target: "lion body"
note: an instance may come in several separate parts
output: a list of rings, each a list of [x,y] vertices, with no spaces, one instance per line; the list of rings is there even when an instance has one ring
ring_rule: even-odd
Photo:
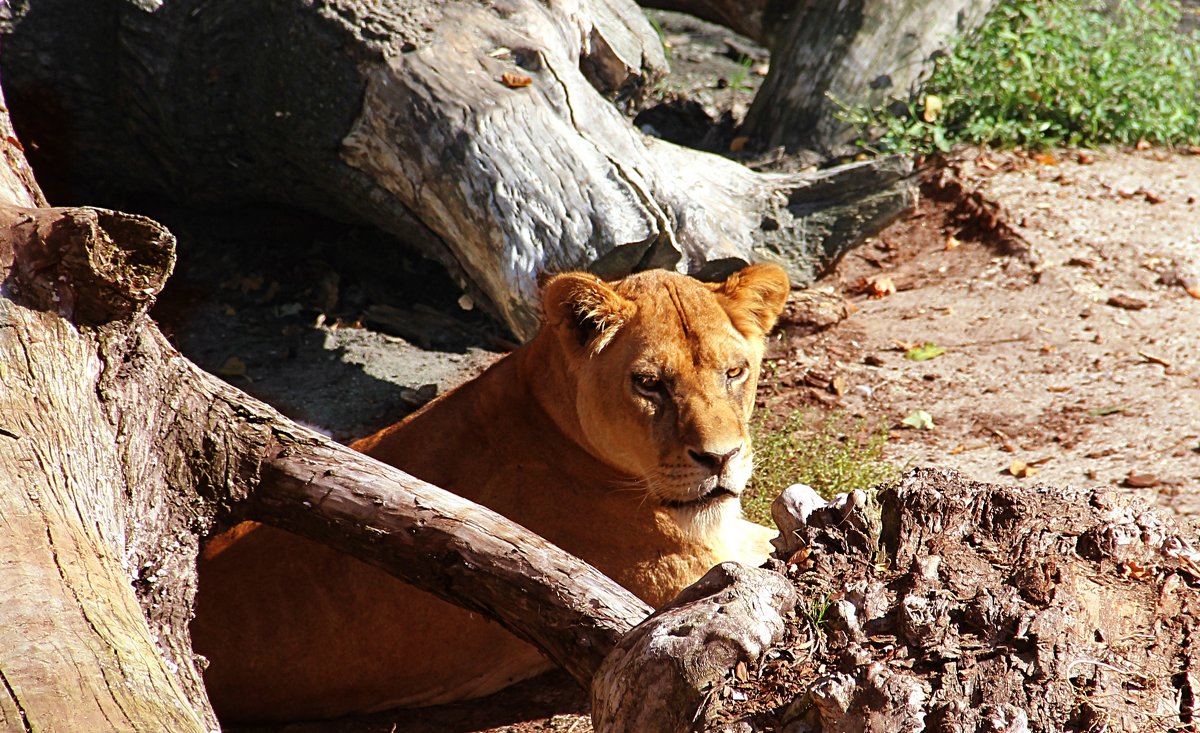
[[[609,286],[587,275],[558,275],[545,288],[546,323],[537,337],[472,380],[402,421],[352,445],[357,449],[505,515],[593,565],[657,608],[717,563],[730,559],[759,565],[769,553],[770,531],[741,519],[737,499],[751,466],[748,423],[765,335],[782,307],[788,283],[777,267],[755,266],[717,286],[669,273],[644,273]],[[352,558],[283,531],[247,523],[213,540],[202,557],[194,638],[197,651],[211,660],[205,682],[223,720],[297,720],[447,702],[487,694],[549,667],[537,651],[486,619],[437,599]]]

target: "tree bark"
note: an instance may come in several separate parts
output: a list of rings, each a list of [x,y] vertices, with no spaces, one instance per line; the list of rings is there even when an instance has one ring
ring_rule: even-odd
[[[0,208],[0,409],[0,513],[6,530],[0,533],[0,723],[13,730],[91,730],[204,731],[216,728],[186,630],[195,594],[195,562],[201,537],[233,517],[266,520],[348,551],[440,596],[500,619],[511,631],[544,649],[586,687],[609,648],[650,609],[600,573],[501,517],[314,434],[190,364],[169,345],[145,314],[174,264],[173,237],[149,219],[105,210],[26,208],[43,202],[20,160],[0,180],[8,199]],[[21,158],[13,137],[3,143],[11,161]]]
[[[794,609],[796,594],[786,578],[772,571],[742,567],[735,563],[722,563],[624,637],[597,673],[592,687],[593,725],[605,733],[682,733],[710,727],[705,715],[714,685],[740,664],[756,663],[766,649],[783,637],[786,614]]]
[[[947,471],[921,468],[879,493],[877,503],[860,493],[830,503],[794,488],[775,507],[781,530],[780,547],[807,613],[790,624],[786,641],[765,655],[769,661],[739,680],[730,675],[725,684],[752,690],[754,700],[740,708],[727,700],[713,717],[726,727],[741,719],[785,729],[851,732],[919,729],[950,731],[1168,730],[1192,727],[1198,656],[1194,641],[1200,627],[1200,540],[1194,526],[1183,524],[1128,492],[986,485]]]
[[[844,174],[762,175],[729,160],[650,139],[632,126],[611,100],[631,101],[664,70],[661,44],[631,0],[581,0],[578,4],[511,0],[488,6],[447,1],[371,3],[347,0],[324,4],[254,0],[181,0],[161,5],[133,0],[34,0],[17,20],[3,47],[4,78],[18,117],[47,161],[72,181],[99,181],[131,191],[148,189],[194,202],[269,199],[376,226],[444,264],[474,296],[522,338],[536,329],[536,278],[540,272],[584,268],[610,278],[647,267],[670,267],[715,279],[751,261],[773,259],[785,264],[795,284],[807,284],[837,255],[913,205],[916,189],[894,162],[866,163],[844,173],[860,183],[844,190],[824,184]],[[826,238],[820,234],[827,219],[837,220],[840,237]],[[814,185],[824,192],[818,200],[806,195]],[[882,165],[879,176],[860,173]]]
[[[863,132],[840,117],[845,107],[877,108],[894,99],[908,100],[932,71],[933,58],[961,35],[977,27],[994,4],[994,0],[902,0],[841,0],[835,4],[822,0],[802,0],[792,9],[772,48],[771,69],[745,120],[748,133],[769,147],[777,146],[814,151],[824,159],[853,153],[853,143]]]

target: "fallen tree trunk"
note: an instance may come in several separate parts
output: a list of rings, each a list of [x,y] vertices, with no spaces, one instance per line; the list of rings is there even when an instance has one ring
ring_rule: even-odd
[[[642,135],[610,101],[634,99],[662,73],[665,64],[659,39],[631,0],[585,0],[574,5],[513,0],[497,6],[435,0],[419,3],[179,0],[160,6],[139,1],[37,0],[21,7],[2,51],[6,85],[21,130],[35,143],[41,161],[73,185],[94,180],[127,191],[151,191],[194,202],[280,201],[378,227],[444,264],[477,299],[523,338],[536,329],[537,273],[584,267],[609,278],[647,267],[673,268],[719,278],[750,261],[773,259],[785,265],[794,283],[807,284],[837,255],[913,205],[916,191],[897,162],[870,162],[820,175],[761,175],[727,159],[685,149]],[[839,237],[823,237],[826,220],[836,220]],[[844,189],[826,184],[844,176],[859,182]],[[824,191],[819,199],[806,195],[814,185]]]
[[[219,522],[242,516],[272,522],[350,552],[445,598],[500,619],[516,634],[540,647],[585,685],[615,642],[650,609],[595,570],[497,515],[316,435],[190,364],[169,345],[145,314],[174,264],[173,239],[160,225],[140,217],[103,210],[27,208],[43,202],[19,164],[5,178],[7,199],[0,212],[0,462],[3,565],[0,569],[0,722],[14,730],[213,730],[215,726],[188,637],[199,542]],[[21,155],[8,137],[10,161]]]
[[[724,26],[767,47],[771,47],[782,24],[796,6],[795,0],[755,0],[751,2],[744,0],[643,0],[639,3],[645,7],[682,12]]]

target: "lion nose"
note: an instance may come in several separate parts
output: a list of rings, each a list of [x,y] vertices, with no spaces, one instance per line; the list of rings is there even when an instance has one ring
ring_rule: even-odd
[[[708,452],[704,451],[688,450],[688,454],[695,462],[711,471],[715,475],[720,475],[725,469],[728,464],[741,450],[741,445],[727,452],[723,453]]]

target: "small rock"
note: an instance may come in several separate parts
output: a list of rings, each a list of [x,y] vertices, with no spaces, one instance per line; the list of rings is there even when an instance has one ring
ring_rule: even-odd
[[[1122,294],[1118,294],[1109,297],[1106,303],[1110,306],[1128,310],[1141,310],[1149,306],[1148,302],[1134,297]]]

